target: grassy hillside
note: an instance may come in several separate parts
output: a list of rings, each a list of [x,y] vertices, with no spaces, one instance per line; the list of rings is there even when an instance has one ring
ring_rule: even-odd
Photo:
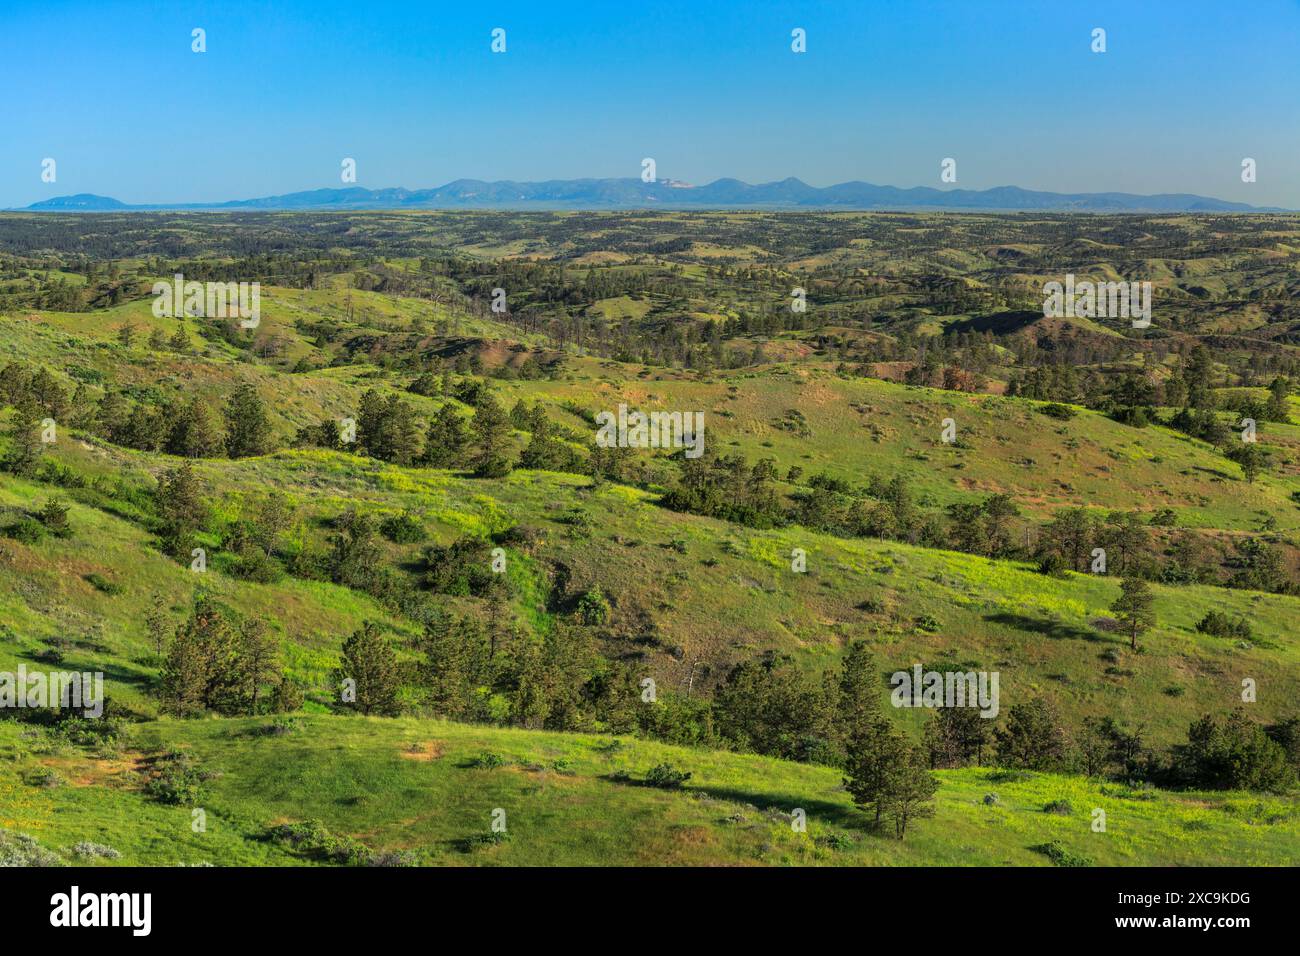
[[[303,500],[302,534],[324,546],[325,523],[350,507],[391,515],[409,509],[423,515],[433,540],[447,543],[462,535],[485,536],[521,524],[538,529],[538,558],[509,548],[517,617],[544,622],[548,568],[560,562],[570,570],[572,591],[603,585],[613,600],[607,638],[668,687],[681,687],[699,662],[696,678],[707,687],[733,664],[768,647],[791,653],[810,670],[833,664],[848,641],[865,637],[876,649],[883,675],[922,662],[998,671],[1009,700],[1049,690],[1071,717],[1110,714],[1145,726],[1154,741],[1173,743],[1201,711],[1231,706],[1246,676],[1260,685],[1260,716],[1282,718],[1300,690],[1300,649],[1292,625],[1300,610],[1300,598],[1202,586],[1154,587],[1158,624],[1134,654],[1123,637],[1094,625],[1120,593],[1116,579],[1077,574],[1047,578],[1026,565],[885,541],[843,539],[792,528],[762,532],[663,509],[648,493],[609,483],[594,491],[583,477],[518,470],[502,481],[480,481],[451,472],[401,468],[334,452],[288,452],[242,461],[204,461],[197,467],[221,513],[237,513],[240,502],[275,487]],[[215,568],[201,576],[153,551],[153,536],[110,501],[105,508],[72,502],[73,538],[0,542],[0,603],[12,630],[0,649],[13,663],[51,646],[62,648],[70,665],[108,664],[113,694],[149,713],[150,649],[142,624],[144,611],[159,594],[180,618],[195,587],[215,593],[245,615],[269,619],[283,640],[291,672],[321,689],[341,642],[364,618],[385,621],[399,635],[417,632],[363,594],[328,583],[286,578],[272,585],[234,580]],[[154,456],[65,441],[53,455],[82,472],[144,476],[166,464]],[[1250,618],[1255,635],[1245,644],[1200,633],[1194,625],[1210,609]],[[50,492],[32,483],[8,479],[0,485],[0,504],[35,509]],[[397,564],[418,564],[420,545],[392,548]],[[792,572],[789,557],[796,546],[807,551],[808,572]],[[567,520],[576,508],[590,515],[590,528],[576,529]],[[918,730],[923,711],[900,711],[895,715]],[[108,594],[90,582],[96,574],[114,587]]]
[[[252,255],[204,216],[0,219],[0,666],[103,672],[119,738],[52,730],[28,712],[0,721],[0,857],[26,832],[64,861],[82,840],[114,846],[113,864],[1286,864],[1300,848],[1300,801],[1293,794],[1156,790],[1136,778],[1182,784],[1166,761],[1205,713],[1222,717],[1258,691],[1247,709],[1255,725],[1282,725],[1300,701],[1300,379],[1291,220],[1094,217],[1088,240],[1067,217],[845,215],[250,215],[237,220],[268,252]],[[1126,782],[985,767],[940,770],[935,819],[914,821],[905,841],[873,833],[834,768],[732,750],[836,760],[849,737],[793,719],[779,749],[723,732],[720,699],[739,664],[788,669],[810,699],[841,705],[838,669],[862,641],[886,700],[891,672],[925,669],[997,672],[1001,727],[1013,706],[1046,698],[1057,711],[1076,769],[1086,717],[1138,732],[1153,761],[1115,771]],[[274,657],[251,707],[212,706],[182,721],[165,714],[164,667],[201,595],[268,630]],[[705,413],[708,458],[771,459],[772,478],[726,485],[731,505],[759,485],[774,504],[747,513],[664,496],[682,483],[686,464],[666,451],[636,450],[612,467],[593,452],[594,415],[628,408]],[[1113,610],[1121,577],[1061,570],[1050,523],[1062,509],[1082,507],[1150,586],[1155,622],[1134,648]],[[1035,295],[1065,260],[1082,276],[1153,280],[1160,320],[1146,335],[1110,319],[1042,320]],[[155,276],[262,277],[261,322],[252,332],[209,318],[155,318],[146,291]],[[348,716],[338,698],[344,641],[373,623],[394,657],[401,718]],[[437,697],[436,623],[462,618],[495,629],[485,681],[459,699]],[[433,460],[333,440],[338,420],[362,415],[363,394],[401,400],[412,411],[405,452],[439,434],[455,454]],[[222,438],[197,451],[173,439],[175,421],[223,430],[235,390],[249,385],[267,416],[271,439],[238,458]],[[499,406],[508,465],[547,436],[562,453],[474,478],[479,431],[455,439],[444,410],[469,427]],[[182,546],[164,555],[158,479],[189,462],[202,500]],[[430,582],[458,559],[429,547],[477,542],[468,549],[484,577],[489,545],[504,549],[504,587]],[[350,511],[405,530],[376,532],[364,568],[384,578],[347,575],[335,564]],[[985,546],[967,544],[960,510],[1004,493],[1017,511]],[[887,480],[902,479],[909,520],[852,523],[799,511],[895,508]],[[1246,409],[1258,418],[1265,467],[1249,482],[1233,430]],[[933,711],[883,707],[905,744],[923,741]],[[21,467],[31,423],[58,406],[58,439]],[[272,494],[284,496],[284,525],[262,540],[253,516]],[[292,714],[228,716],[265,709],[272,688],[300,688]],[[582,702],[532,717],[516,706],[529,692]],[[680,790],[645,785],[652,767],[668,763],[692,776]],[[68,535],[42,513],[53,499],[66,501]],[[636,702],[639,681],[653,677],[662,700]],[[616,696],[638,710],[629,724],[603,703]],[[176,803],[160,799],[156,783],[179,774]],[[1216,636],[1197,627],[1211,611],[1232,627]],[[494,808],[508,817],[508,838],[491,838]],[[790,289],[806,289],[808,312],[792,311]],[[488,306],[495,288],[507,291],[508,312]],[[191,546],[205,550],[207,567],[192,571]],[[789,813],[806,811],[807,833],[791,828]],[[191,830],[191,809],[202,808],[207,832]]]
[[[861,833],[862,820],[832,769],[763,758],[676,748],[633,739],[481,728],[433,720],[318,717],[301,717],[287,733],[259,735],[267,720],[163,721],[138,728],[126,750],[105,758],[67,747],[50,751],[12,723],[0,723],[0,754],[5,762],[0,825],[35,837],[49,850],[63,851],[84,840],[108,845],[122,853],[111,865],[291,865],[314,862],[311,848],[267,837],[274,826],[316,820],[334,837],[352,837],[373,852],[397,854],[418,865],[1054,865],[1038,847],[1055,842],[1072,857],[1096,865],[1287,865],[1300,839],[1300,812],[1293,802],[1247,794],[1159,793],[1042,774],[1005,775],[984,768],[941,772],[936,816],[903,842]],[[141,793],[145,757],[160,749],[185,747],[202,769],[215,773],[195,802],[206,812],[206,832],[193,832],[191,808],[163,804]],[[645,786],[645,772],[664,761],[693,775],[679,791]],[[496,809],[505,811],[506,838],[497,844],[487,839]],[[1094,809],[1105,810],[1105,832],[1092,831]],[[485,753],[502,758],[501,767],[475,767]],[[806,833],[791,826],[796,807],[806,813]],[[32,785],[48,771],[60,775],[59,785]]]

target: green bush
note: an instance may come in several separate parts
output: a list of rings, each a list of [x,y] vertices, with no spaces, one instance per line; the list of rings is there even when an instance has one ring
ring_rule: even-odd
[[[30,545],[38,543],[45,538],[48,532],[45,526],[37,520],[30,517],[24,517],[4,529],[5,535],[24,544]]]
[[[348,836],[335,836],[320,822],[313,820],[299,823],[289,823],[273,826],[267,832],[267,839],[280,844],[305,857],[323,862],[352,866],[375,865],[376,861],[387,857],[378,857],[363,844]],[[378,863],[378,865],[394,865],[390,863]]]
[[[479,849],[483,849],[508,842],[509,837],[507,831],[493,831],[484,833],[476,833],[462,839],[459,844],[462,852],[469,853]]]
[[[651,786],[663,789],[677,789],[693,775],[689,772],[682,772],[677,770],[669,763],[665,762],[657,765],[648,772],[646,778],[646,783]]]
[[[1065,867],[1087,867],[1093,865],[1092,860],[1085,856],[1076,853],[1063,846],[1058,840],[1030,847],[1033,851],[1041,853],[1049,858],[1055,865]]]
[[[380,533],[390,541],[397,544],[410,544],[419,542],[425,539],[426,535],[425,527],[415,514],[409,511],[405,511],[399,514],[387,516],[380,522]]]
[[[577,603],[577,613],[580,620],[584,625],[597,626],[607,623],[611,610],[610,605],[600,588],[595,587],[583,594]]]
[[[1243,618],[1231,618],[1227,614],[1211,610],[1196,624],[1196,629],[1200,632],[1223,638],[1247,640],[1251,639],[1251,629],[1248,622]]]
[[[1037,409],[1043,415],[1060,420],[1069,420],[1076,416],[1076,410],[1067,405],[1059,403],[1050,403]]]
[[[83,578],[97,590],[106,595],[111,596],[117,596],[124,593],[124,587],[116,582],[109,580],[95,571],[85,575]]]
[[[156,758],[153,763],[153,774],[145,786],[145,792],[161,802],[174,805],[193,805],[199,802],[203,794],[203,784],[214,775],[199,768],[191,755],[183,751],[171,750]]]

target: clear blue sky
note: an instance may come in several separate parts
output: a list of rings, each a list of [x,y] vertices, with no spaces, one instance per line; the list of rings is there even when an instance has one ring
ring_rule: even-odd
[[[794,175],[817,186],[853,179],[905,186],[938,185],[941,158],[958,159],[958,187],[1012,185],[1061,191],[1193,192],[1259,204],[1300,208],[1300,0],[1126,0],[1122,2],[861,0],[833,2],[626,0],[599,2],[462,3],[305,0],[146,3],[123,0],[0,0],[0,208],[88,191],[131,202],[224,200],[338,185],[342,157],[357,159],[359,186],[429,187],[460,177],[521,180],[638,175],[642,157],[656,158],[659,176],[701,183],[726,175],[757,183]],[[494,56],[488,48],[492,27],[506,29],[508,53]],[[57,183],[42,183],[39,166],[45,156],[57,159]],[[807,29],[807,54],[789,51],[793,27]],[[1258,161],[1258,183],[1241,183],[1241,159]],[[1107,53],[1090,52],[1092,28],[1107,29]],[[192,28],[207,30],[207,53],[190,52]]]

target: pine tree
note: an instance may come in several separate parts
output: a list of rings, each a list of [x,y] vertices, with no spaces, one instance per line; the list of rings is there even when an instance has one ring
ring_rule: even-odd
[[[846,746],[856,737],[869,732],[880,714],[879,690],[880,682],[868,644],[861,640],[853,642],[842,660],[837,689],[836,721],[841,745]]]
[[[399,685],[399,671],[396,656],[389,642],[375,622],[367,622],[344,642],[342,650],[342,661],[337,673],[338,680],[351,680],[355,682],[355,700],[350,703],[365,715],[397,716],[401,711],[397,696]]]
[[[226,611],[204,594],[196,597],[190,617],[177,630],[162,669],[160,695],[164,711],[181,716],[191,716],[206,710],[234,713],[241,710],[238,634]]]
[[[420,464],[434,468],[444,468],[451,467],[463,460],[468,439],[468,433],[465,422],[452,403],[447,401],[440,409],[430,424]]]
[[[998,760],[1002,766],[1046,772],[1058,769],[1066,759],[1067,751],[1065,735],[1056,708],[1042,698],[1033,698],[1011,706],[1006,724],[995,732]]]
[[[475,476],[483,478],[500,478],[509,473],[511,465],[507,457],[508,441],[510,433],[509,419],[492,396],[484,395],[477,406],[472,425],[472,429],[476,445],[476,452],[472,460]]]
[[[385,433],[386,455],[384,460],[401,465],[409,465],[421,456],[421,429],[413,408],[405,401],[393,395],[388,403],[385,414]]]
[[[168,346],[172,351],[183,354],[189,351],[189,337],[182,322],[177,328],[168,341]]]
[[[1290,409],[1288,399],[1290,392],[1290,383],[1287,378],[1279,376],[1274,378],[1269,387],[1270,396],[1265,411],[1265,417],[1270,421],[1290,424]]]
[[[875,826],[879,827],[890,800],[890,790],[896,769],[908,756],[910,748],[902,734],[895,730],[888,718],[878,714],[872,718],[867,726],[860,727],[848,744],[844,783],[855,804],[874,813]]]
[[[1130,635],[1132,649],[1137,650],[1139,636],[1154,626],[1156,619],[1154,611],[1154,598],[1146,581],[1140,578],[1132,577],[1121,580],[1121,596],[1111,606],[1111,610],[1116,613],[1122,631]]]
[[[155,654],[162,655],[167,635],[172,631],[170,616],[167,612],[167,607],[161,596],[156,596],[150,606],[145,613],[145,623]]]
[[[1236,463],[1241,467],[1243,476],[1248,484],[1252,484],[1264,467],[1265,456],[1256,442],[1242,442],[1228,453],[1228,458]]]
[[[386,460],[389,452],[385,427],[387,403],[379,393],[373,389],[369,389],[362,396],[358,409],[356,425],[356,441],[363,453],[375,458]]]
[[[238,684],[249,715],[256,715],[259,711],[262,683],[271,683],[271,678],[279,672],[279,645],[271,635],[265,623],[259,619],[245,620],[240,630],[238,642]]]
[[[35,476],[45,449],[41,434],[43,412],[33,398],[25,396],[16,404],[9,432],[10,447],[3,461],[3,470],[21,477]]]
[[[225,446],[225,437],[219,423],[205,401],[196,396],[177,413],[168,438],[166,449],[170,454],[192,458],[214,457],[223,453]]]
[[[934,816],[934,795],[938,788],[938,780],[929,772],[924,754],[920,748],[909,748],[895,765],[889,776],[884,796],[885,805],[894,825],[896,837],[903,841],[909,823],[915,819]]]
[[[238,387],[225,406],[226,438],[227,454],[232,458],[242,458],[265,454],[270,448],[271,425],[267,411],[254,386],[244,383]]]
[[[154,493],[155,505],[160,518],[160,535],[164,552],[178,558],[188,557],[192,548],[194,533],[201,527],[207,516],[207,507],[201,497],[201,485],[190,464],[186,462],[178,468],[166,472],[160,476]]]

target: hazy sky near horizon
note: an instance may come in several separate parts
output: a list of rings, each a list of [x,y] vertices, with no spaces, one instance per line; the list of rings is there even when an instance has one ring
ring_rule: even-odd
[[[1300,0],[1119,0],[988,0],[854,0],[850,2],[630,2],[466,3],[305,0],[146,3],[129,0],[0,0],[0,209],[85,191],[133,202],[214,202],[340,185],[340,161],[357,160],[357,186],[427,188],[459,178],[532,180],[639,175],[642,157],[654,157],[659,177],[702,183],[727,175],[758,183],[794,176],[819,186],[855,179],[901,186],[940,185],[940,160],[956,158],[959,188],[1011,185],[1057,191],[1190,192],[1254,204],[1300,208]],[[1257,160],[1258,182],[1241,182],[1242,158]],[[506,29],[507,53],[491,53],[491,30]],[[791,29],[806,29],[807,53],[791,52]],[[191,52],[191,29],[205,29],[207,53]],[[1106,29],[1107,53],[1090,51],[1095,27]],[[45,157],[57,160],[57,182],[40,180]]]

